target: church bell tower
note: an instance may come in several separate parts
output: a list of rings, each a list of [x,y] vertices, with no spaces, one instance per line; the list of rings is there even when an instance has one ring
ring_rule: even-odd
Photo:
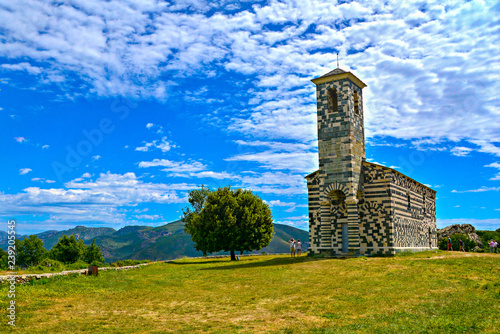
[[[317,213],[320,224],[320,250],[327,252],[332,248],[332,230],[342,229],[342,251],[347,254],[358,254],[360,245],[358,202],[362,186],[362,162],[365,158],[364,115],[363,108],[362,89],[367,86],[352,73],[338,68],[328,73],[311,81],[316,85],[317,101],[319,168],[317,177],[322,180],[319,185],[319,206]]]

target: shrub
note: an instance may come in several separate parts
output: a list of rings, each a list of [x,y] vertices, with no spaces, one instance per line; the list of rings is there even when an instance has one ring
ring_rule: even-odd
[[[83,254],[83,260],[89,263],[99,263],[99,266],[104,260],[103,255],[101,250],[100,247],[95,244],[95,238],[89,246],[88,245]]]
[[[121,260],[111,264],[112,267],[119,267],[136,265],[142,263],[146,263],[151,262],[148,260]]]
[[[69,236],[63,235],[49,253],[49,257],[62,262],[67,263],[74,263],[81,259],[86,248],[82,240],[77,240],[74,235]]]
[[[56,260],[50,259],[51,258],[46,258],[39,264],[44,268],[50,268],[51,271],[60,271],[64,270],[64,264]]]
[[[73,270],[84,269],[88,268],[89,264],[86,262],[82,260],[79,260],[75,262],[70,264],[67,264],[66,267],[67,270]]]
[[[35,235],[30,235],[29,237],[22,239],[15,239],[16,259],[16,264],[22,267],[35,266],[39,264],[45,257],[47,252],[43,245],[43,241]]]

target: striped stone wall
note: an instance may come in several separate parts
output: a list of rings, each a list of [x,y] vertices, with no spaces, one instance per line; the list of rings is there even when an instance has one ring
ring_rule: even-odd
[[[390,194],[390,187],[392,180],[390,170],[384,167],[364,161],[363,164],[363,196],[360,205],[360,254],[394,254],[394,230],[392,212],[392,200]]]
[[[320,219],[320,187],[322,186],[323,180],[318,170],[310,175],[306,176],[308,192],[309,214],[309,236],[310,250],[312,247],[313,252],[317,252],[320,245],[320,238],[321,234],[320,229],[321,224]]]
[[[317,103],[318,137],[319,168],[325,174],[324,179],[325,186],[335,182],[341,182],[348,186],[350,193],[344,194],[349,197],[358,190],[362,160],[365,154],[363,118],[362,89],[358,87],[351,81],[347,79],[328,82],[317,85]],[[332,88],[336,90],[338,102],[337,111],[333,112],[329,110],[327,92]],[[354,113],[354,92],[359,96],[358,113]]]
[[[362,182],[360,186],[360,191],[357,195],[357,201],[359,241],[359,255],[392,255],[399,251],[433,249],[437,247],[435,200],[435,191],[400,173],[390,168],[364,161],[362,172]],[[323,180],[319,170],[307,177],[310,209],[309,218],[310,244],[310,252],[335,256],[344,256],[342,249],[342,224],[349,224],[349,203],[345,202],[335,205],[331,202],[320,202],[320,191]],[[342,185],[337,183],[329,186],[326,191],[337,188],[341,189]]]
[[[437,248],[436,212],[435,203],[436,195],[435,191],[407,177],[400,173],[395,172],[393,175],[393,181],[391,185],[391,193],[393,200],[394,211],[393,209],[395,247],[398,249],[411,248]]]

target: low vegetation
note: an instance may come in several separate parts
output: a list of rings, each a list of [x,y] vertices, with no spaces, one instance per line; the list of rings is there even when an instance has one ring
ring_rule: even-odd
[[[90,265],[118,267],[134,265],[142,263],[149,262],[149,260],[121,260],[110,264],[105,262],[101,251],[94,241],[89,245],[85,245],[82,240],[77,240],[74,235],[61,237],[56,245],[49,252],[43,247],[43,243],[36,235],[32,235],[22,240],[16,240],[16,265],[15,270],[11,270],[8,266],[8,253],[0,249],[0,275],[5,275],[13,271],[19,274],[33,274],[55,272],[70,270],[86,269]]]
[[[225,259],[183,259],[168,263],[159,263],[128,271],[106,271],[97,276],[63,277],[37,281],[32,285],[16,286],[17,313],[16,328],[10,328],[4,319],[0,326],[0,332],[39,333],[95,332],[102,333],[352,333],[500,333],[500,255],[436,251],[390,257],[365,257],[346,259],[320,259],[307,257],[263,256],[243,257],[239,262]],[[7,285],[0,286],[0,308],[5,309],[7,305]]]
[[[83,240],[77,240],[74,235],[69,236],[63,235],[50,251],[45,250],[43,241],[35,235],[30,235],[29,237],[15,240],[15,246],[13,250],[8,251],[16,253],[10,254],[4,251],[0,251],[0,270],[6,270],[15,271],[21,269],[31,268],[42,265],[43,266],[42,262],[51,267],[54,261],[68,265],[83,262],[90,264],[100,265],[105,261],[101,251],[94,241],[88,246],[84,244]],[[7,259],[9,255],[15,255],[15,268],[10,268]]]

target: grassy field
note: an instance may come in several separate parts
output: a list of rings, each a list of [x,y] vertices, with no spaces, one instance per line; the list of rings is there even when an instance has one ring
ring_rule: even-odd
[[[5,315],[1,319],[0,332],[39,333],[102,332],[127,333],[415,333],[500,333],[500,255],[451,252],[438,251],[386,258],[317,259],[305,257],[267,256],[246,257],[235,263],[227,259],[181,260],[170,263],[159,263],[130,271],[104,272],[98,277],[64,277],[39,281],[33,285],[17,286],[17,316],[15,328],[9,328]],[[0,303],[4,313],[7,306],[7,285],[0,287]]]

